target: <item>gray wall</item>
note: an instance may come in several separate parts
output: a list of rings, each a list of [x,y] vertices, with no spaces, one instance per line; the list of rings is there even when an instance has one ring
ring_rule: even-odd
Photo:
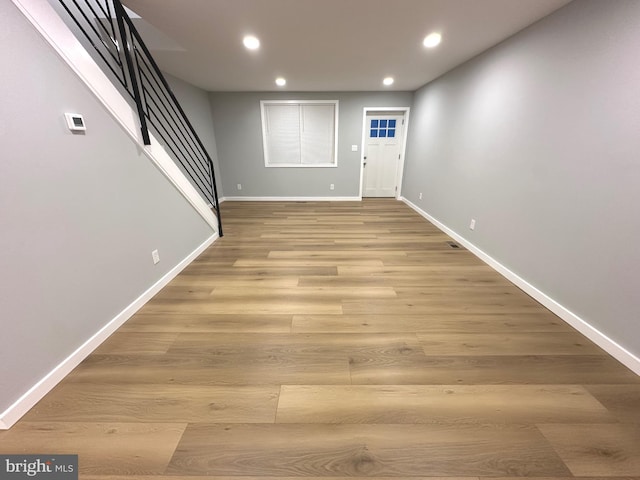
[[[222,196],[221,187],[221,177],[217,155],[216,138],[215,140],[213,121],[207,92],[183,80],[163,72],[165,77],[203,144],[207,150],[213,162],[219,198]]]
[[[0,350],[0,413],[214,233],[150,162],[75,75],[57,56],[11,2],[0,2],[0,87],[3,92],[0,101],[0,317],[2,324],[2,346]],[[66,129],[63,112],[84,113],[88,130],[86,134],[74,135]],[[158,248],[162,262],[154,266],[151,259],[151,250]]]
[[[640,251],[635,243],[640,239],[640,58],[640,3],[636,0],[580,0],[573,3],[416,92],[410,128],[402,195],[623,346],[640,357],[640,281]],[[468,229],[471,218],[478,220],[475,232]]]
[[[316,93],[271,93],[211,93],[210,95],[223,187],[226,196],[293,197],[355,197],[359,195],[363,107],[409,107],[412,102],[412,92],[336,93],[332,92]],[[338,166],[334,168],[265,168],[264,163],[260,108],[260,100],[308,99],[312,100],[339,99]],[[358,152],[352,152],[350,147],[358,144]],[[331,182],[336,186],[334,192],[329,189]],[[239,192],[236,187],[239,182],[243,189]]]
[[[215,140],[207,92],[182,80],[163,72],[165,77],[212,159],[217,180],[219,176],[219,169],[217,163]],[[104,45],[98,42],[90,43],[83,32],[58,0],[47,0],[101,69],[128,102],[132,108],[136,108],[135,102],[120,82],[118,78],[105,64],[105,58],[109,60],[112,67],[121,74],[120,70]],[[148,127],[153,133],[157,141],[165,147],[168,154],[191,182],[198,192],[203,184],[192,179],[197,167],[192,165],[190,169],[185,169],[173,153],[170,148],[166,147],[162,136],[167,131],[172,131],[177,125],[169,124],[163,121],[161,113],[158,117],[153,116],[153,123],[148,123]],[[80,1],[77,7],[68,2],[68,6],[76,20],[80,20],[86,31],[93,35],[95,34],[88,26],[88,21],[83,17],[81,12],[85,13],[89,19],[94,19],[94,12],[100,12],[99,5],[104,5],[104,0],[90,0],[90,6]],[[142,26],[138,24],[145,21],[138,18],[133,20],[135,25]],[[96,52],[95,45],[100,47],[101,56]],[[158,122],[165,127],[154,128]],[[100,33],[106,36],[103,30],[97,29]],[[186,153],[190,150],[180,150]],[[144,38],[144,29],[141,34]]]

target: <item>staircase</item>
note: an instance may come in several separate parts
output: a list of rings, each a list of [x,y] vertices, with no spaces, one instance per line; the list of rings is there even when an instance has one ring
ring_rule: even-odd
[[[210,156],[137,30],[126,9],[119,0],[51,0],[50,4],[43,0],[13,0],[68,64],[72,67],[143,149],[148,156],[215,230],[222,236],[222,225],[213,163]]]

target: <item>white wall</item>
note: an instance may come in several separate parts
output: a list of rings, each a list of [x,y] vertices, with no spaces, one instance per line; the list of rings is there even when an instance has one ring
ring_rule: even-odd
[[[403,196],[628,351],[640,358],[640,251],[636,244],[640,236],[640,3],[636,0],[577,0],[478,57],[420,89],[415,95],[406,160]],[[474,232],[468,228],[471,219],[478,221]]]
[[[0,86],[2,90],[0,114],[0,318],[2,333],[0,352],[0,428],[7,409],[19,398],[132,303],[214,234],[212,229],[141,151],[137,145],[11,2],[0,2]],[[83,113],[87,127],[87,134],[73,134],[65,127],[64,112]],[[159,249],[161,262],[154,267],[151,258],[152,249]]]

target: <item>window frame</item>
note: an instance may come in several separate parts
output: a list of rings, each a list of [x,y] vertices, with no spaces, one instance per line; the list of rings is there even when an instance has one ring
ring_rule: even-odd
[[[338,132],[339,110],[339,100],[261,100],[260,105],[264,163],[266,168],[336,168],[338,165]],[[332,163],[303,164],[301,156],[299,163],[269,163],[268,152],[267,132],[266,109],[271,105],[297,105],[300,109],[304,106],[315,105],[333,105],[334,109],[333,116],[333,135],[332,156]]]

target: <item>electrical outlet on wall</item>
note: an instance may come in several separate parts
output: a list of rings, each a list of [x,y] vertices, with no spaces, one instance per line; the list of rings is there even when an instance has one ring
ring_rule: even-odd
[[[242,184],[238,183],[237,186],[237,190],[242,190]]]
[[[158,263],[159,263],[160,259],[158,250],[157,249],[152,251],[152,257],[154,265]]]
[[[470,223],[469,228],[472,230],[474,230],[476,225],[476,220],[474,219],[472,219]]]
[[[335,185],[334,184],[330,184],[330,190],[334,190],[335,189]]]
[[[423,196],[423,194],[421,191],[419,194],[419,200],[422,200]]]

